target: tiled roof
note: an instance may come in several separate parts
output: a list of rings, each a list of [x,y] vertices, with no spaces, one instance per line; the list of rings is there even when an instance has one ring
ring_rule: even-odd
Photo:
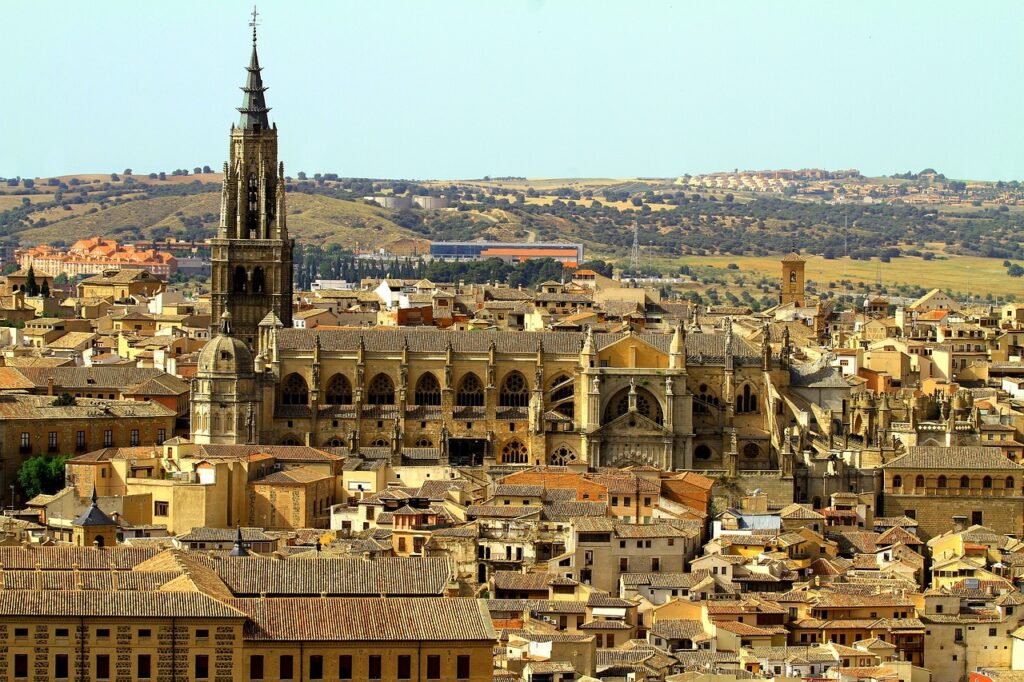
[[[976,446],[954,446],[950,447],[932,446],[911,446],[906,453],[882,466],[886,469],[935,469],[1021,471],[1024,467],[1007,458],[1002,449]]]
[[[209,458],[240,459],[259,454],[269,454],[280,462],[324,462],[342,460],[344,456],[332,453],[326,449],[307,446],[261,445],[196,445],[196,453],[191,456],[196,459]]]
[[[387,599],[371,598],[280,598],[276,599],[247,599],[231,600],[230,605],[246,614],[250,619],[245,628],[245,638],[249,640],[276,641],[497,641],[485,604],[477,599],[459,598],[418,599],[392,598]]]
[[[131,617],[176,618],[225,618],[240,619],[244,617],[241,612],[204,594],[196,592],[94,591],[18,590],[5,590],[0,593],[0,616],[32,616],[36,617],[53,616],[72,617],[85,616],[118,618]]]
[[[255,485],[304,485],[324,480],[333,479],[331,475],[326,473],[319,469],[311,466],[301,466],[285,470],[276,471],[252,482]]]
[[[78,547],[70,545],[42,546],[23,547],[17,546],[0,547],[0,564],[6,570],[71,570],[75,568],[82,570],[127,570],[159,553],[158,548],[128,547],[121,546],[98,549],[90,547]]]
[[[492,580],[496,589],[524,591],[547,591],[549,582],[553,576],[547,573],[523,573],[516,571],[495,571],[492,576]]]
[[[665,639],[693,639],[698,636],[704,634],[704,627],[702,622],[697,620],[666,620],[658,619],[651,629],[651,633]]]
[[[466,509],[467,518],[517,518],[537,513],[541,511],[541,507],[528,505],[469,505]]]
[[[234,595],[279,595],[308,596],[324,594],[336,596],[436,596],[442,594],[454,575],[450,561],[443,557],[381,557],[371,560],[356,558],[327,556],[296,561],[250,556],[200,559],[216,571]]]
[[[178,536],[178,540],[184,542],[233,542],[237,536],[236,528],[195,527],[184,535]],[[253,527],[241,527],[242,538],[244,542],[270,542],[275,539],[266,534],[262,529]]]
[[[177,571],[147,572],[119,570],[113,571],[98,570],[86,571],[58,570],[3,570],[0,574],[0,587],[4,590],[89,590],[112,591],[124,590],[135,591],[154,591],[164,584],[182,575]]]
[[[397,327],[393,329],[335,329],[325,330],[281,329],[278,333],[278,343],[281,350],[312,350],[315,336],[319,335],[322,352],[355,352],[361,338],[368,352],[401,352],[407,340],[410,352],[442,352],[450,342],[455,353],[486,353],[493,341],[498,353],[535,353],[541,341],[547,353],[578,356],[585,336],[584,332],[517,332],[513,334],[494,331],[483,331],[466,334],[450,331],[419,328]],[[725,334],[692,333],[686,336],[687,355],[699,364],[701,358],[712,360],[725,358]],[[733,355],[738,358],[759,359],[760,351],[740,337],[733,337]],[[672,335],[641,333],[635,336],[667,354]],[[599,350],[626,337],[625,333],[605,334],[594,334],[595,344]]]
[[[76,404],[67,406],[53,406],[53,396],[36,395],[6,394],[0,396],[0,419],[26,419],[37,420],[80,419],[101,417],[112,418],[139,417],[174,417],[174,411],[158,403],[132,400],[107,400],[76,398]]]

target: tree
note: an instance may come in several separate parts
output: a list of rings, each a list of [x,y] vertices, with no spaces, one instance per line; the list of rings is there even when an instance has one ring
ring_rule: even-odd
[[[23,180],[23,186],[28,189],[34,188],[35,184],[34,180],[27,178]]]
[[[110,176],[110,180],[116,182],[120,180],[120,177],[115,173],[111,173]]]
[[[48,281],[44,280],[40,289],[40,293],[43,298],[50,298],[50,290],[49,286]]]
[[[72,406],[76,405],[76,398],[69,393],[65,392],[62,393],[52,401],[52,405],[57,407],[66,406]]]
[[[26,289],[29,296],[36,296],[39,292],[39,288],[35,278],[34,268],[30,265],[27,275]]]
[[[205,164],[202,168],[202,173],[207,174],[211,173],[212,171],[210,166],[206,165]]]
[[[149,173],[147,177],[151,180],[154,180],[158,178],[158,175],[155,173]]]
[[[64,455],[55,456],[41,455],[36,455],[25,460],[19,469],[17,478],[28,499],[41,494],[54,494],[63,488],[65,483],[65,465],[68,457]]]
[[[162,181],[166,180],[166,173],[162,171],[158,173],[158,179]]]
[[[193,173],[197,175],[204,171],[198,166],[193,169]]]
[[[126,176],[131,176],[132,174],[132,169],[130,168],[125,168],[122,174]]]

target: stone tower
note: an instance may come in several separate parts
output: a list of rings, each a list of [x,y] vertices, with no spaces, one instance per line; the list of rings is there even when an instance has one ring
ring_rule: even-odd
[[[806,260],[796,253],[792,253],[782,258],[782,276],[780,301],[782,305],[793,303],[802,308],[805,304],[805,268]]]
[[[191,439],[198,444],[253,444],[258,443],[262,400],[261,384],[252,353],[243,341],[232,335],[231,314],[226,311],[221,316],[219,333],[205,344],[199,355],[196,372],[192,380],[191,419]]]
[[[294,241],[289,238],[286,225],[284,167],[277,161],[277,128],[270,125],[256,46],[256,29],[253,21],[253,45],[246,84],[241,88],[244,94],[239,123],[230,130],[229,160],[224,166],[220,222],[216,238],[211,241],[212,276],[211,280],[212,304],[211,317],[216,323],[225,311],[230,312],[234,334],[252,347],[256,340],[259,322],[272,311],[285,327],[292,327],[293,251]]]

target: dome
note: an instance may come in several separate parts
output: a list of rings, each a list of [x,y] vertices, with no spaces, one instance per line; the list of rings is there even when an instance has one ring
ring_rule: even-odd
[[[249,375],[254,374],[254,363],[252,353],[246,344],[241,340],[232,336],[230,330],[230,313],[226,311],[221,315],[221,327],[217,335],[205,344],[199,354],[197,372],[207,374],[225,374],[234,376]]]

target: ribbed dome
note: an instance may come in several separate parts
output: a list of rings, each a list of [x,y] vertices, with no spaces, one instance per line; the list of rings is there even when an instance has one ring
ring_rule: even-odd
[[[206,344],[200,352],[198,362],[197,372],[205,374],[223,374],[235,376],[252,375],[254,371],[254,363],[253,356],[247,345],[241,340],[231,336],[230,327],[231,314],[225,311],[221,317],[221,327],[219,333]]]

